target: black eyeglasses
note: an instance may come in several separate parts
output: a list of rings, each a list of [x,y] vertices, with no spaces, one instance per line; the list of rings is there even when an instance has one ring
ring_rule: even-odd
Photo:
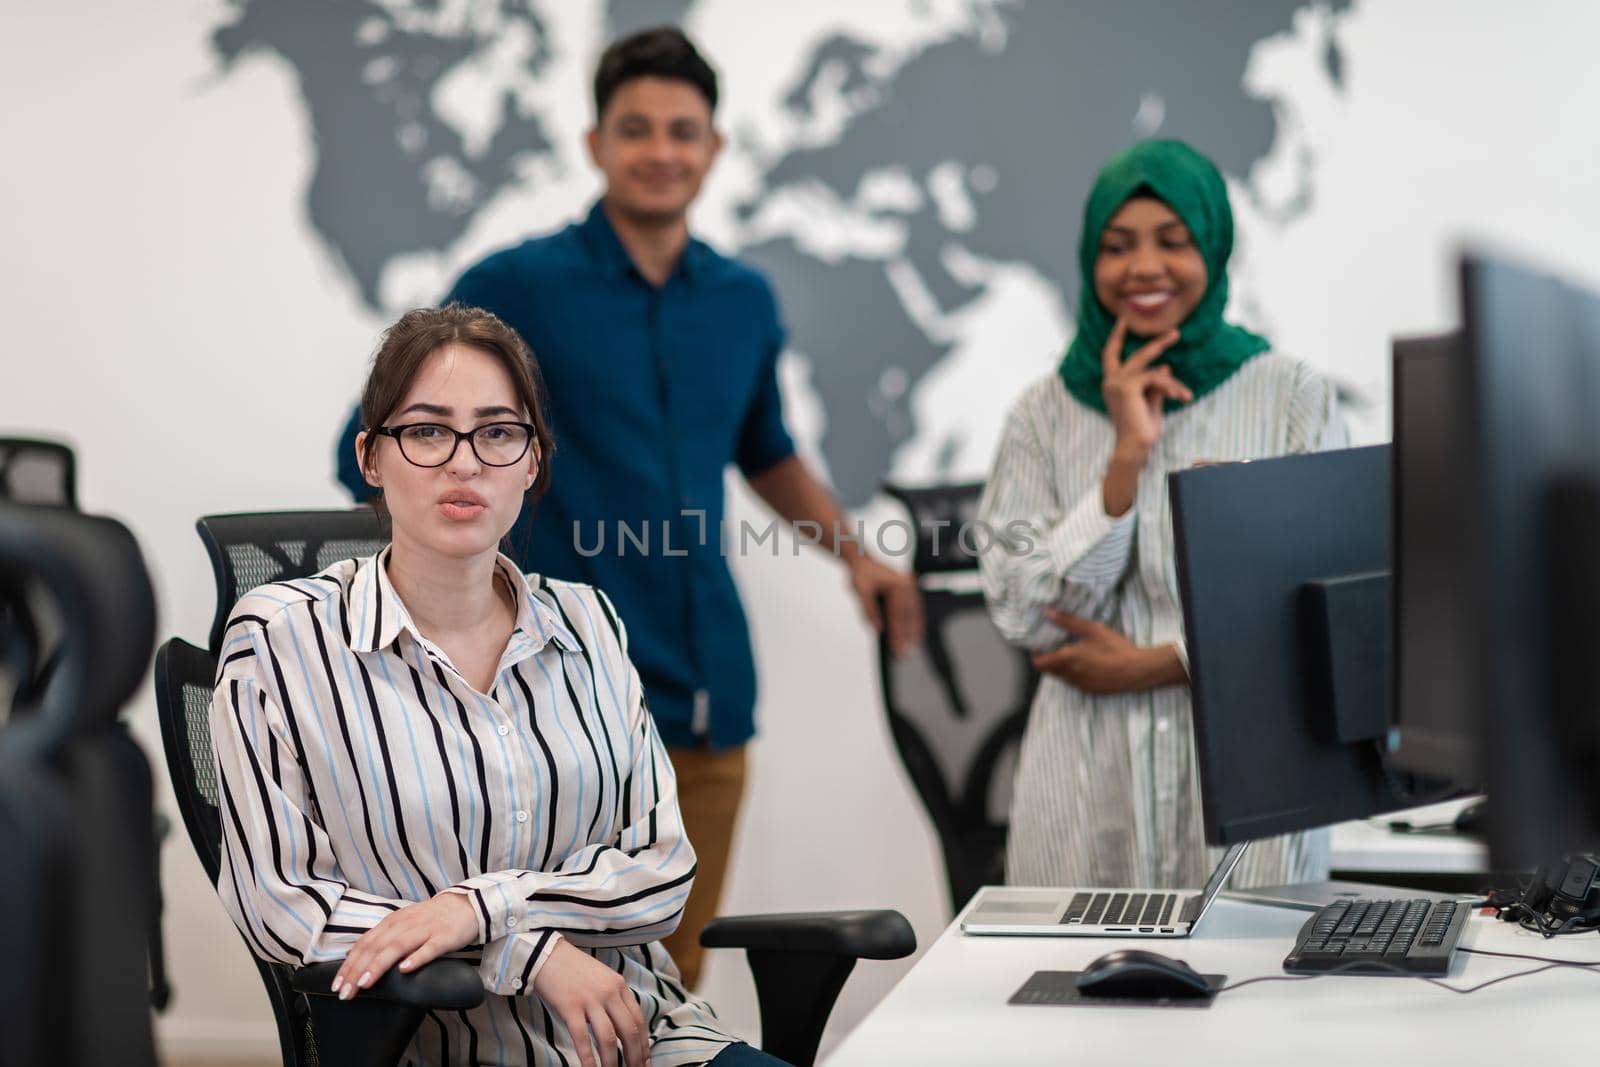
[[[477,459],[486,466],[503,467],[514,465],[525,456],[535,435],[535,425],[518,422],[496,422],[480,426],[471,431],[463,432],[442,424],[422,423],[378,428],[371,432],[394,438],[404,458],[414,465],[426,468],[440,467],[451,461],[463,439],[467,441]]]

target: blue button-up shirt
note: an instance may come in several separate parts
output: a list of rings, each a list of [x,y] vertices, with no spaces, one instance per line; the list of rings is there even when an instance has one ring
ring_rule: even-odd
[[[525,570],[596,585],[611,597],[629,631],[631,651],[661,736],[670,745],[691,745],[704,736],[717,748],[742,744],[754,733],[755,673],[747,623],[722,547],[725,468],[735,462],[747,477],[761,473],[795,451],[783,422],[776,364],[784,339],[772,290],[760,274],[692,239],[665,285],[655,288],[639,274],[598,203],[583,222],[491,255],[464,273],[445,300],[489,309],[517,330],[533,351],[548,385],[550,421],[557,445],[549,491],[536,506],[525,510],[510,538],[511,556]],[[358,412],[339,445],[340,478],[360,500],[370,494],[353,459]],[[741,543],[739,530],[727,532],[730,548]]]

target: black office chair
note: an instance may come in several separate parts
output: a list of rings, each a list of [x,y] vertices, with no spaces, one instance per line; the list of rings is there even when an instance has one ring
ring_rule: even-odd
[[[20,503],[76,509],[75,456],[68,446],[53,441],[0,437],[0,500]],[[0,598],[0,631],[6,631],[6,656],[0,660],[0,688],[14,692],[19,699],[27,700],[26,686],[42,684],[51,670],[48,660],[35,663],[28,679],[20,677],[12,659],[31,661],[38,646],[54,646],[60,636],[53,629],[53,618],[36,619],[26,603],[29,591],[20,588],[7,598]],[[7,709],[0,709],[0,724],[5,720]]]
[[[36,628],[24,589],[26,575],[0,552],[0,653],[6,666],[7,690],[0,712],[0,854],[6,858],[0,881],[0,944],[5,944],[10,963],[0,970],[0,1063],[44,1063],[58,1052],[54,1037],[70,1026],[70,999],[57,994],[69,979],[68,953],[61,950],[70,938],[69,910],[61,905],[59,888],[71,883],[71,839],[64,829],[71,825],[71,805],[65,784],[53,772],[11,752],[12,744],[3,729],[14,700],[26,701],[30,684],[42,667]]]
[[[704,947],[745,949],[756,983],[764,1050],[798,1067],[812,1065],[827,1017],[857,960],[905,958],[915,950],[915,935],[905,917],[892,910],[719,917],[700,936]],[[460,960],[440,960],[408,976],[391,972],[361,997],[345,1003],[327,994],[337,963],[297,969],[257,962],[278,1023],[285,1065],[326,1064],[384,1067],[397,1061],[429,1007],[457,1008],[470,990],[479,1004],[484,992],[474,968]],[[342,557],[371,555],[387,542],[387,531],[375,539],[375,516],[363,508],[345,512],[277,512],[204,517],[196,524],[211,556],[219,599],[213,630],[214,650],[236,598],[258,583],[308,576]],[[174,637],[156,656],[157,696],[164,746],[184,822],[214,885],[220,860],[217,782],[209,726],[209,707],[216,670],[215,655]]]
[[[252,955],[274,1011],[284,1067],[390,1067],[397,1063],[428,1010],[464,1010],[481,1004],[485,994],[475,967],[463,960],[439,960],[408,975],[392,970],[354,1001],[339,1001],[328,990],[339,965],[330,962],[297,969],[264,961]],[[221,832],[216,768],[208,715],[216,673],[216,659],[211,653],[174,637],[159,648],[155,665],[158,712],[168,768],[182,818],[208,878],[216,885],[221,863]]]
[[[885,485],[884,492],[906,506],[916,532],[912,568],[922,593],[926,624],[925,644],[905,659],[894,659],[884,637],[879,642],[880,674],[886,710],[895,745],[940,840],[953,911],[958,911],[981,885],[1003,883],[1005,850],[1016,755],[1039,678],[1026,653],[1007,644],[992,624],[978,583],[976,550],[986,541],[975,525],[981,482],[918,488]]]
[[[68,446],[56,442],[22,438],[0,438],[0,499],[29,504],[42,504],[77,509],[75,455]]]
[[[0,1059],[9,1063],[154,1065],[155,1055],[148,1005],[148,930],[127,917],[148,914],[154,881],[153,802],[149,765],[117,716],[147,670],[154,629],[154,595],[137,544],[120,523],[63,509],[0,503],[0,594],[14,599],[18,588],[28,588],[22,611],[48,604],[62,632],[51,670],[14,709],[0,736],[0,924],[8,956],[0,980]]]
[[[312,576],[338,560],[371,556],[390,541],[388,517],[368,507],[339,510],[308,510],[228,514],[201,517],[195,524],[212,563],[217,592],[215,612],[209,636],[209,648],[219,650],[229,613],[240,597],[253,588],[269,582]]]
[[[66,444],[51,441],[23,438],[0,438],[0,500],[77,510],[75,454]],[[54,618],[36,620],[23,608],[24,595],[9,602],[0,598],[0,630],[11,629],[11,655],[0,661],[0,689],[9,689],[24,703],[29,699],[28,688],[43,687],[54,667],[52,659],[42,661],[27,681],[20,679],[9,661],[10,656],[26,657],[25,645],[59,647]],[[166,974],[161,921],[162,904],[158,863],[152,866],[153,888],[150,936],[150,1002],[158,1011],[166,1009],[172,992]],[[164,815],[155,813],[155,848],[165,839],[170,823]],[[0,724],[8,712],[0,708]]]

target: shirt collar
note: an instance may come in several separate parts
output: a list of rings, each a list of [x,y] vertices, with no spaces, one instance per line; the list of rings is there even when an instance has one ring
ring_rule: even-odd
[[[386,565],[392,546],[386,546],[380,553],[361,562],[352,583],[351,601],[355,610],[352,626],[351,648],[357,652],[369,652],[390,646],[404,630],[424,644],[431,644],[418,630],[386,573]],[[536,653],[552,642],[565,651],[580,651],[579,644],[554,610],[535,595],[527,579],[503,553],[497,557],[497,565],[506,576],[517,601],[517,619],[506,653],[517,659]]]
[[[602,273],[614,277],[639,277],[637,269],[605,213],[602,202],[597,199],[580,227],[580,231]],[[692,284],[705,269],[713,253],[709,246],[691,236],[674,270],[673,277],[681,277]]]

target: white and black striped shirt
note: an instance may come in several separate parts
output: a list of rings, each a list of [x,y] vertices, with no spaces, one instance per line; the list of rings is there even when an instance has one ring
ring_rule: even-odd
[[[1116,438],[1110,419],[1073,398],[1055,373],[1026,390],[1009,415],[979,512],[998,537],[980,559],[983,583],[993,620],[1007,639],[1035,650],[1056,647],[1067,637],[1042,617],[1047,606],[1108,624],[1141,646],[1174,645],[1186,663],[1166,475],[1204,461],[1235,461],[1343,447],[1347,437],[1332,385],[1299,361],[1270,353],[1253,358],[1213,392],[1165,416],[1160,437],[1139,475],[1133,508],[1114,520],[1103,511],[1102,482]],[[1187,686],[1095,697],[1047,674],[1037,690],[1019,757],[1008,846],[1007,881],[1013,884],[1190,887],[1202,885],[1221,853],[1204,844]],[[1325,830],[1255,842],[1235,871],[1233,885],[1259,885],[1327,877],[1328,848]],[[1029,538],[1015,537],[1017,521],[1027,524]]]
[[[430,1012],[411,1047],[408,1064],[577,1064],[571,1037],[531,991],[533,976],[562,937],[620,973],[638,998],[652,1035],[652,1062],[660,1067],[705,1063],[734,1040],[718,1031],[710,1006],[690,999],[659,939],[675,929],[693,879],[696,860],[681,825],[673,775],[628,657],[626,632],[606,596],[589,586],[521,575],[504,556],[499,562],[518,598],[517,622],[487,695],[467,684],[443,651],[419,633],[385,573],[386,551],[371,559],[344,561],[312,578],[261,586],[238,602],[226,632],[210,719],[218,762],[224,853],[218,889],[226,908],[260,957],[294,965],[342,958],[361,935],[395,910],[449,889],[468,895],[479,915],[486,1003],[470,1012]]]

